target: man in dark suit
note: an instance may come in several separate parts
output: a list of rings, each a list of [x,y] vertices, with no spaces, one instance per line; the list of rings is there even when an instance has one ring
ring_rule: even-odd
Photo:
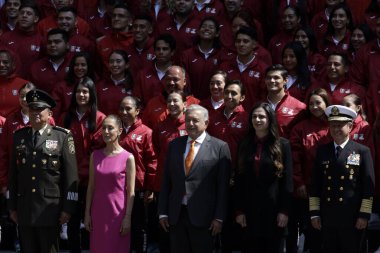
[[[231,161],[230,152],[227,143],[210,136],[205,132],[208,124],[208,110],[198,105],[192,105],[187,108],[185,116],[185,123],[188,136],[179,137],[170,143],[166,159],[163,182],[161,188],[159,202],[159,212],[160,224],[165,231],[169,232],[172,253],[211,253],[213,248],[213,237],[221,231],[223,221],[226,215],[227,200]]]
[[[374,170],[370,151],[367,147],[357,143],[349,139],[349,134],[353,125],[353,119],[357,118],[356,112],[347,107],[338,105],[332,105],[327,108],[325,112],[328,117],[330,133],[334,141],[321,146],[317,151],[315,166],[312,173],[310,195],[309,201],[310,205],[311,223],[314,228],[322,231],[323,237],[323,252],[350,253],[356,253],[361,251],[364,234],[371,213],[374,191]]]
[[[46,92],[39,90],[33,90],[27,93],[26,98],[29,108],[29,116],[31,127],[26,127],[16,131],[14,135],[14,143],[10,169],[9,192],[9,209],[12,220],[18,224],[21,242],[21,250],[25,253],[49,253],[58,252],[58,239],[60,224],[67,223],[76,206],[78,198],[77,187],[78,178],[73,135],[67,130],[62,128],[49,125],[48,122],[52,114],[50,109],[55,106],[55,102]]]

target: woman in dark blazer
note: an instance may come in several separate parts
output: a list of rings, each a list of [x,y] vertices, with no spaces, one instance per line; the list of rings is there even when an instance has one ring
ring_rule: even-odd
[[[235,180],[235,196],[234,201],[236,213],[236,221],[246,232],[246,240],[243,246],[243,252],[277,253],[279,250],[284,231],[288,221],[288,212],[293,188],[292,175],[292,161],[290,145],[288,140],[279,137],[278,128],[275,114],[268,103],[260,103],[255,105],[249,117],[250,129],[248,136],[241,144],[239,149],[238,168]]]

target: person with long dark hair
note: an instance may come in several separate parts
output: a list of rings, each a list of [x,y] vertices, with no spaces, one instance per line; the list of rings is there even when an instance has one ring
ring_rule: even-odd
[[[239,148],[238,159],[238,167],[235,179],[235,209],[237,214],[236,221],[242,228],[246,230],[246,239],[243,245],[243,252],[256,252],[275,253],[279,252],[281,243],[288,220],[288,216],[293,188],[292,173],[292,161],[290,144],[288,140],[279,137],[278,125],[274,111],[268,103],[258,103],[253,108],[249,117],[250,130],[247,136],[242,142]]]
[[[128,53],[123,50],[113,50],[109,57],[108,66],[110,73],[110,75],[98,82],[96,87],[97,89],[99,109],[107,115],[113,113],[117,113],[119,108],[119,104],[123,98],[127,95],[131,95],[133,86],[133,79],[129,69],[128,58]]]
[[[364,110],[364,106],[362,98],[355,94],[352,93],[345,96],[342,101],[342,105],[343,105],[352,109],[357,113],[357,117],[353,121],[353,127],[350,133],[350,139],[361,144],[368,146],[371,150],[372,155],[374,155],[374,150],[373,133],[372,128],[366,120],[366,116]]]
[[[366,24],[361,24],[353,28],[351,37],[350,46],[350,52],[349,56],[350,62],[353,62],[355,58],[356,54],[361,47],[370,41],[374,38],[374,35],[370,27]]]
[[[71,101],[74,87],[78,83],[80,79],[86,76],[90,78],[95,81],[95,73],[93,63],[93,61],[88,53],[84,52],[76,52],[70,62],[68,71],[64,81],[58,83],[56,87],[52,91],[52,96],[57,104],[53,111],[54,116],[59,119],[63,113],[67,112]]]
[[[321,54],[318,52],[317,45],[317,41],[314,33],[312,29],[307,27],[303,28],[301,27],[295,32],[294,41],[301,43],[306,53],[308,65],[309,70],[312,77],[317,80],[322,74],[325,67],[326,62],[326,58]]]
[[[332,9],[329,20],[327,31],[323,39],[319,41],[319,49],[323,55],[327,57],[332,53],[343,53],[347,54],[349,48],[351,33],[353,29],[353,21],[351,12],[349,8],[346,4],[339,4]]]
[[[76,155],[78,167],[79,182],[78,191],[78,202],[79,204],[77,210],[70,220],[67,226],[68,243],[71,252],[80,252],[82,247],[80,231],[80,224],[83,219],[84,221],[84,213],[86,204],[86,194],[89,178],[89,161],[91,153],[104,145],[101,136],[101,125],[105,117],[105,116],[102,112],[98,111],[97,104],[96,88],[92,79],[88,77],[84,77],[74,86],[70,104],[67,113],[61,116],[60,125],[70,130],[73,136],[76,149]],[[83,239],[83,244],[88,243],[88,235],[85,235]]]
[[[281,58],[282,52],[284,47],[287,43],[292,41],[294,36],[295,31],[300,27],[301,21],[301,13],[298,7],[292,6],[287,6],[284,10],[282,14],[281,21],[281,25],[282,29],[271,38],[267,47],[269,51],[272,55],[273,64],[278,64],[282,62],[282,56]]]
[[[307,91],[311,84],[311,80],[310,73],[308,66],[306,53],[302,45],[298,42],[291,42],[286,44],[283,50],[282,57],[282,63],[285,68],[288,72],[288,77],[286,87],[286,89],[292,96],[301,101],[305,101]]]

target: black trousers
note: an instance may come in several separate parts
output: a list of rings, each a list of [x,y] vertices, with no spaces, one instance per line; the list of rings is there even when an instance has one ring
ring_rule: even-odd
[[[281,247],[283,247],[284,235],[284,229],[279,228],[270,235],[254,235],[251,230],[247,227],[242,229],[243,240],[241,253],[279,253],[284,251],[280,251]]]
[[[208,228],[209,227],[203,228],[196,227],[192,225],[189,219],[187,208],[183,205],[180,215],[178,223],[175,225],[171,225],[169,229],[170,241],[171,249],[171,253],[212,253],[213,249],[213,238]],[[211,226],[211,220],[210,223]]]
[[[339,253],[360,253],[364,245],[365,241],[365,230],[358,230],[355,228],[346,227],[348,228],[333,228],[324,226],[322,227],[323,241],[322,245],[323,249],[322,252],[327,253],[332,253],[330,252]]]
[[[309,204],[307,199],[292,198],[292,202],[291,209],[289,213],[288,230],[288,234],[286,240],[286,245],[287,253],[298,253],[298,248],[297,244],[298,236],[303,233],[305,237],[304,250],[308,249],[312,253],[321,253],[322,236],[320,231],[313,228],[311,222],[309,211]]]
[[[60,226],[48,227],[40,227],[22,226],[18,226],[20,238],[21,250],[24,253],[57,253],[59,250],[58,243],[58,239]]]
[[[144,203],[144,191],[136,191],[133,205],[131,221],[132,222],[131,227],[131,253],[133,249],[138,253],[147,253],[148,237],[147,229],[148,219],[148,212],[147,208]]]
[[[80,227],[81,220],[84,220],[84,216],[86,201],[87,186],[78,186],[78,203],[76,212],[72,214],[72,215],[68,224],[68,228],[67,232],[68,236],[68,246],[71,253],[81,253],[82,245],[84,249],[89,249],[89,235],[88,231],[84,229],[81,232]]]

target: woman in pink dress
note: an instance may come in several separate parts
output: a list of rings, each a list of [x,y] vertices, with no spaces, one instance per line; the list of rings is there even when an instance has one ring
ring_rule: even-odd
[[[130,239],[131,217],[134,197],[135,171],[135,163],[133,155],[122,148],[119,144],[119,138],[122,132],[122,124],[120,119],[114,115],[108,115],[102,123],[102,134],[106,147],[102,149],[94,151],[90,159],[89,181],[87,193],[87,199],[85,215],[85,224],[86,228],[90,233],[90,253],[102,253],[106,252],[119,253],[130,253]]]

